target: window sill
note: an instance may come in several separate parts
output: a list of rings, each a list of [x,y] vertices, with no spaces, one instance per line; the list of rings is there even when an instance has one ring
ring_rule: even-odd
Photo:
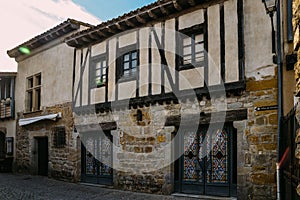
[[[126,77],[121,77],[118,81],[118,83],[128,82],[131,81],[135,81],[136,79],[136,77],[134,76],[130,76]]]
[[[197,68],[204,67],[205,66],[204,62],[200,62],[198,63],[192,64],[188,64],[179,66],[179,71],[184,70],[192,69]]]

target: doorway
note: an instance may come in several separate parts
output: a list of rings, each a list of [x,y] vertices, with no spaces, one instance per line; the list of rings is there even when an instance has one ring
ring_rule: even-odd
[[[82,182],[97,184],[106,185],[113,185],[113,171],[111,167],[112,165],[112,136],[110,131],[105,131],[104,134],[101,134],[95,131],[96,132],[84,133],[83,142],[81,147],[81,151],[82,171],[81,178]]]
[[[236,153],[237,149],[236,142],[236,130],[231,123],[229,123],[224,125],[223,129],[217,130],[212,129],[207,125],[201,125],[197,131],[190,131],[187,129],[180,133],[178,141],[176,145],[184,154],[175,162],[175,192],[216,196],[236,196],[236,184],[237,176]]]
[[[45,176],[49,175],[48,174],[48,138],[46,137],[37,137],[36,140],[37,140],[37,144],[38,160],[38,175]]]

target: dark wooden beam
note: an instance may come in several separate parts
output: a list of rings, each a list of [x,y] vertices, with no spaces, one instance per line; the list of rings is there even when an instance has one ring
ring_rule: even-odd
[[[115,23],[115,25],[117,28],[118,29],[122,31],[126,29],[121,25],[119,24],[121,23]]]
[[[146,13],[150,16],[149,17],[153,19],[157,19],[156,13],[155,15],[151,10]]]
[[[89,33],[88,36],[93,39],[96,40],[101,39],[101,36],[100,38],[98,34],[95,34]]]
[[[173,0],[173,5],[176,10],[181,11],[182,9],[181,5],[175,0]]]
[[[128,19],[125,20],[126,25],[131,27],[135,27],[136,25]]]
[[[190,124],[195,119],[199,118],[199,124],[219,123],[238,121],[247,119],[247,109],[243,109],[239,110],[233,110],[227,111],[213,112],[214,116],[213,120],[212,117],[211,119],[212,113],[202,113],[197,115],[193,114],[185,115],[184,117],[179,115],[175,116],[171,116],[167,117],[166,121],[165,126],[177,126],[181,125]],[[224,118],[225,115],[225,120]]]
[[[92,40],[86,37],[81,37],[82,41],[87,42],[88,42],[88,43],[92,41]]]
[[[165,7],[161,6],[160,9],[163,14],[168,15],[169,15],[169,12]]]
[[[138,22],[143,24],[146,23],[146,20],[141,17],[142,16],[136,15],[135,17]]]
[[[106,32],[105,34],[103,30],[99,30],[96,32],[99,36],[103,37],[107,37],[107,36]]]
[[[192,6],[195,6],[196,4],[194,0],[188,0],[188,4]]]
[[[112,26],[107,26],[106,29],[109,33],[115,34],[117,32],[115,30],[110,27]]]

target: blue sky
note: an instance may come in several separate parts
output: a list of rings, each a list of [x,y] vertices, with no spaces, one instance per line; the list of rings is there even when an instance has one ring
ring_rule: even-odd
[[[86,10],[100,19],[104,21],[117,17],[123,14],[136,9],[145,5],[147,5],[156,1],[157,0],[74,0],[72,1],[80,5],[86,9]]]

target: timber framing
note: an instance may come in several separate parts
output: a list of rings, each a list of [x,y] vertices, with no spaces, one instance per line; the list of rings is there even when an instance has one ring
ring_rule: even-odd
[[[243,120],[247,119],[247,109],[239,109],[241,110],[236,110],[222,111],[214,113],[208,113],[200,112],[200,117],[195,115],[196,114],[191,114],[183,117],[183,119],[182,120],[180,115],[172,116],[167,117],[166,121],[165,126],[170,126],[189,125],[191,121],[196,118],[197,120],[197,117],[199,118],[199,124],[203,124],[216,123],[224,122],[224,115],[225,117],[225,122],[230,122]],[[213,120],[212,117],[213,114],[214,114]]]
[[[161,20],[165,20],[173,17],[180,12],[196,9],[198,5],[206,9],[212,1],[206,0],[160,0],[153,3],[128,13],[118,17],[102,23],[96,26],[91,28],[74,34],[66,38],[65,42],[70,46],[78,48],[83,48],[95,44],[99,43],[114,35],[122,32],[128,30],[141,27],[148,25],[150,26],[156,21]],[[217,0],[213,2],[219,3],[224,1]]]
[[[222,86],[214,86],[199,88],[192,90],[187,90],[179,91],[179,93],[175,95],[174,93],[164,93],[155,95],[151,95],[143,97],[138,97],[125,100],[117,100],[112,103],[112,102],[99,103],[94,105],[89,105],[77,107],[74,107],[74,111],[77,115],[81,115],[95,113],[101,113],[108,112],[114,110],[118,110],[134,108],[135,109],[139,107],[149,107],[150,105],[161,104],[159,105],[168,104],[172,104],[170,103],[176,104],[180,103],[179,101],[183,102],[189,99],[193,99],[196,97],[200,102],[204,96],[207,100],[213,97],[223,96],[225,92],[227,96],[234,95],[240,96],[245,89],[245,81],[240,81],[242,82],[229,83]]]

